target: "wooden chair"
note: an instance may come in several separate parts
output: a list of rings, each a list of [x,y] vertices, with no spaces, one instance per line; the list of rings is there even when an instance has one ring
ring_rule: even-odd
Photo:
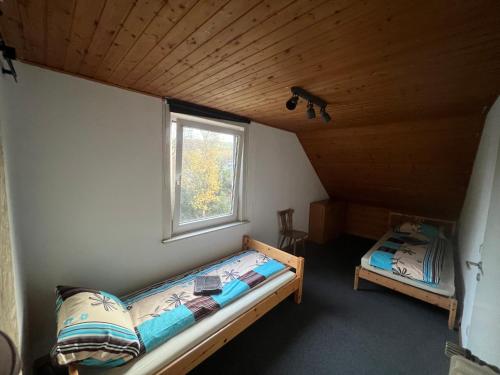
[[[305,241],[308,237],[308,233],[302,231],[294,230],[293,227],[293,217],[294,209],[288,209],[286,210],[278,211],[279,223],[279,238],[278,245],[281,250],[284,245],[286,240],[288,240],[288,244],[287,247],[293,246],[293,252],[295,256],[296,254],[297,242],[302,242],[302,247],[305,251]]]

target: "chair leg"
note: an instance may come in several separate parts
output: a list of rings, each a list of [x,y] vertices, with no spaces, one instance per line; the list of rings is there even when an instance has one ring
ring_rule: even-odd
[[[295,238],[293,241],[293,252],[295,256],[296,254],[297,241]]]
[[[281,249],[283,248],[283,245],[285,238],[283,235],[280,235],[278,241],[278,248]]]
[[[281,239],[281,242],[279,248],[282,249],[286,246],[285,245],[287,238],[284,234]]]

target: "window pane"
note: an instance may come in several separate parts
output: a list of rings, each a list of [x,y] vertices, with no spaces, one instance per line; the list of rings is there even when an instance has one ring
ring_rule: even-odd
[[[215,217],[228,216],[233,214],[234,179],[236,164],[237,137],[233,135],[194,128],[184,127],[182,138],[182,158],[180,204],[180,224]]]

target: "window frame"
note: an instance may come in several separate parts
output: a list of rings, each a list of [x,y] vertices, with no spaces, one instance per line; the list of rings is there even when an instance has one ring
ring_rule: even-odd
[[[164,207],[165,217],[163,242],[179,237],[187,236],[191,233],[195,234],[201,231],[214,229],[243,221],[244,214],[246,167],[246,155],[248,130],[246,124],[235,123],[170,112],[166,103],[164,121],[165,125],[164,138]],[[236,165],[234,174],[233,214],[198,220],[180,225],[180,197],[181,189],[183,132],[185,127],[194,128],[232,135],[237,138]],[[174,145],[175,149],[175,165],[172,169],[171,152]],[[175,140],[171,139],[173,125],[177,126]]]

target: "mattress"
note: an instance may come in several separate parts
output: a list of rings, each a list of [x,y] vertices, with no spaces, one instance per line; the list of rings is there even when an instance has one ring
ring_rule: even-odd
[[[125,365],[120,367],[104,370],[106,375],[141,375],[154,373],[158,371],[166,365],[191,349],[225,326],[239,316],[289,282],[294,279],[295,273],[289,271],[285,271],[244,295],[240,298],[226,306],[222,309],[198,322],[194,325],[173,337],[168,341],[149,353],[147,353]],[[81,375],[94,375],[103,373],[103,368],[94,368],[82,366],[78,368]]]
[[[370,258],[373,252],[377,250],[387,239],[394,235],[393,231],[389,231],[361,258],[361,265],[363,268],[386,277],[399,281],[412,286],[438,294],[446,296],[453,296],[455,293],[455,282],[453,252],[450,246],[447,250],[444,257],[443,267],[440,276],[440,281],[438,285],[433,285],[400,276],[388,271],[370,265]]]

